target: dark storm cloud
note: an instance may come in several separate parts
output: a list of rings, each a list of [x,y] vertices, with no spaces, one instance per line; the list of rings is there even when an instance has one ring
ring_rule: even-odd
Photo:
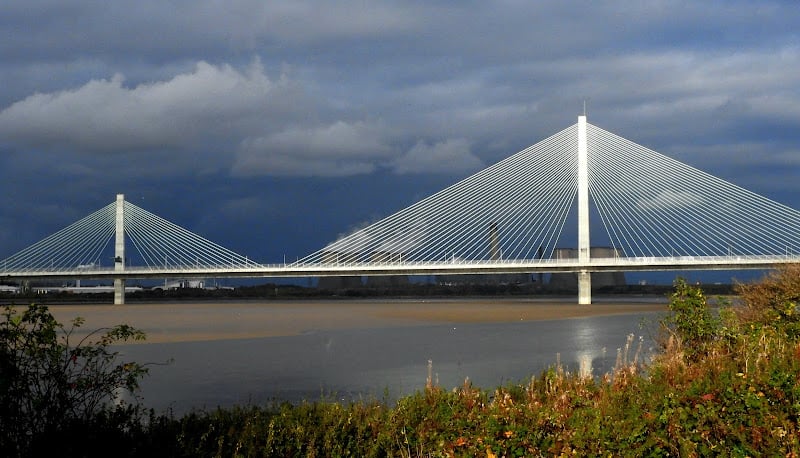
[[[304,207],[313,212],[321,194],[355,200],[328,216],[331,228],[316,223],[321,245],[356,222],[391,213],[386,193],[408,192],[408,198],[421,197],[575,123],[586,99],[591,123],[799,208],[800,185],[795,178],[800,153],[799,140],[800,10],[795,2],[699,2],[691,1],[599,2],[437,1],[433,2],[215,1],[5,1],[0,9],[0,182],[17,203],[0,216],[0,246],[15,246],[26,210],[52,198],[48,213],[66,217],[81,213],[81,198],[100,204],[124,190],[146,196],[187,194],[228,215],[240,212],[253,228],[263,228],[257,215],[273,215],[275,206],[287,209],[286,217],[315,219],[299,212]],[[185,218],[215,232],[212,222],[165,205],[166,218]],[[268,236],[285,244],[292,238],[273,225]],[[47,220],[40,212],[30,212],[39,222]]]

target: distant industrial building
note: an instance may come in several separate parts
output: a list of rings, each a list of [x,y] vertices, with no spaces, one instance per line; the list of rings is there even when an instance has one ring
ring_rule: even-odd
[[[389,275],[385,276],[373,276],[367,277],[367,286],[373,288],[394,288],[406,286],[410,283],[408,276],[402,275]],[[381,251],[376,251],[370,255],[370,261],[374,263],[398,263],[402,262],[404,255],[402,252]]]
[[[361,288],[363,284],[361,276],[327,276],[325,277],[320,277],[317,286],[319,289],[330,290],[337,290]],[[322,253],[321,263],[326,264],[345,264],[357,262],[359,261],[358,253],[354,252],[332,251],[326,251]]]
[[[0,293],[17,294],[20,292],[20,287],[16,286],[6,285],[0,285]]]
[[[532,282],[531,274],[521,273],[519,274],[479,274],[457,275],[440,275],[436,277],[439,284],[454,285],[498,285],[521,284],[527,284]],[[499,232],[497,223],[493,222],[489,224],[487,237],[488,245],[488,259],[491,261],[502,261],[502,253]],[[456,257],[452,261],[457,262]]]
[[[166,290],[189,289],[187,288],[196,289],[205,289],[206,285],[204,280],[175,280],[169,282],[165,281],[164,285],[159,285],[152,288],[154,290]]]

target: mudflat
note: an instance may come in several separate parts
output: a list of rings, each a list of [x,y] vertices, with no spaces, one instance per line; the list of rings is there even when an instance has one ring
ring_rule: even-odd
[[[127,324],[143,330],[147,335],[146,343],[158,343],[252,338],[295,335],[314,330],[374,328],[439,324],[509,322],[562,319],[634,313],[667,311],[666,301],[625,299],[597,302],[591,305],[577,305],[572,299],[515,298],[437,299],[390,299],[287,301],[265,301],[130,303],[125,305],[51,305],[50,310],[59,322],[67,325],[77,316],[85,319],[84,325],[71,337],[71,341],[82,338],[89,331],[121,324]]]

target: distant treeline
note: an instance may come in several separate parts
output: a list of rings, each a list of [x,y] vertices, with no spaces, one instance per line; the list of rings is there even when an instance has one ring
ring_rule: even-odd
[[[148,289],[126,293],[126,301],[157,301],[190,299],[194,300],[281,299],[338,298],[397,297],[447,297],[470,296],[520,296],[575,295],[576,291],[553,289],[546,285],[532,284],[452,284],[454,285],[414,283],[404,285],[375,287],[363,286],[352,288],[326,289],[282,284],[267,283],[259,285],[220,289],[188,288],[180,288],[164,290],[152,290]],[[23,294],[0,293],[0,300],[4,303],[29,303],[33,301],[41,303],[83,302],[102,303],[114,301],[111,293],[78,294],[66,292],[44,294],[26,293]],[[603,287],[593,290],[593,295],[633,295],[666,296],[672,291],[672,285],[620,285]],[[734,286],[729,284],[705,284],[701,286],[708,295],[729,295],[734,293]]]

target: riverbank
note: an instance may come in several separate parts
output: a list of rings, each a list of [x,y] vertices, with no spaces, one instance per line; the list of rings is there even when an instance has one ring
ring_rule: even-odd
[[[383,300],[368,299],[362,300],[262,301],[185,303],[181,302],[128,304],[120,306],[91,304],[50,306],[50,310],[57,320],[66,324],[79,315],[86,320],[75,337],[82,337],[85,332],[124,323],[143,330],[147,335],[146,343],[165,343],[272,337],[298,335],[310,331],[399,327],[431,324],[496,323],[563,319],[663,311],[667,310],[666,299],[648,298],[641,300],[626,298],[604,298],[591,305],[576,305],[573,300],[558,298],[399,299]]]

